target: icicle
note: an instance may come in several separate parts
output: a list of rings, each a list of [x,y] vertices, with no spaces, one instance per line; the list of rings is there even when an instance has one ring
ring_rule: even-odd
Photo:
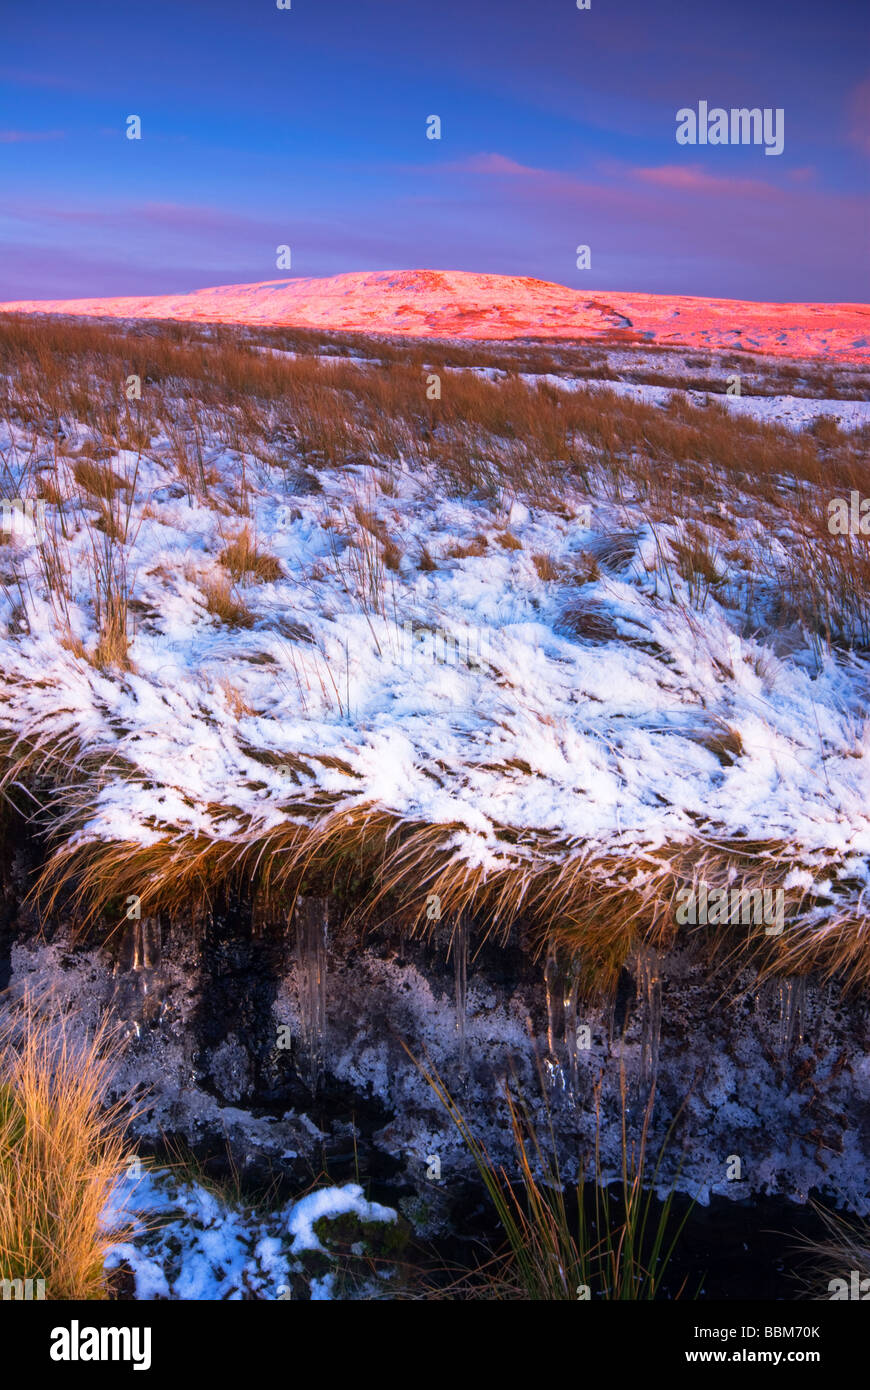
[[[605,1039],[608,1051],[613,1049],[616,1012],[616,988],[613,991],[600,1000],[595,1010],[595,1014],[600,1031]]]
[[[638,949],[636,960],[636,977],[637,999],[641,1006],[640,1084],[649,1087],[657,1073],[661,1026],[661,983],[660,968],[661,958],[655,949],[648,947]]]
[[[459,1045],[460,1060],[463,1066],[465,1062],[465,1050],[467,1003],[467,972],[468,940],[467,919],[461,912],[457,917],[454,925],[451,946],[454,968],[456,1025]]]
[[[576,1101],[578,1090],[578,1003],[580,979],[575,962],[572,960],[564,980],[563,996],[564,1040],[567,1062],[567,1089],[572,1103]]]
[[[544,973],[547,1013],[547,1054],[544,1060],[544,1069],[547,1080],[553,1088],[563,1091],[570,1102],[575,1103],[578,1091],[579,1068],[578,1031],[578,1006],[580,991],[580,975],[576,958],[572,955],[565,956],[554,942],[550,942],[545,962]]]
[[[138,968],[140,975],[140,987],[143,998],[143,1020],[151,1020],[162,1015],[165,1008],[165,998],[161,1003],[161,999],[166,983],[164,970],[160,968],[161,946],[159,921],[155,918],[149,917],[136,924],[139,929],[137,947]]]
[[[544,1069],[548,1082],[553,1086],[563,1090],[565,1085],[565,1073],[559,1056],[560,1046],[564,1031],[564,981],[555,944],[551,941],[548,946],[544,969],[547,1015],[547,1055],[544,1060]]]
[[[562,1031],[562,979],[555,945],[551,942],[548,947],[544,972],[548,1023],[547,1032],[548,1053],[555,1058],[558,1050],[558,1040]]]
[[[149,917],[142,920],[140,924],[141,932],[141,961],[143,969],[152,970],[160,964],[161,947],[159,923],[156,918]]]
[[[302,1039],[306,1057],[309,1086],[314,1094],[318,1089],[323,1063],[323,1053],[326,1023],[326,983],[327,959],[328,900],[320,898],[299,898],[296,907],[296,952],[298,997]]]
[[[165,1011],[166,972],[160,966],[160,928],[157,918],[131,919],[124,924],[120,946],[113,973],[115,977],[113,1005],[117,1013],[127,1019],[127,1029],[139,1038],[143,1022],[152,1025]]]
[[[803,1030],[806,1001],[806,978],[798,976],[779,981],[777,987],[779,1010],[779,1049],[783,1056],[789,1056],[795,1044],[803,1042]]]
[[[122,933],[120,941],[120,945],[113,969],[113,976],[124,975],[133,970],[138,968],[139,952],[139,933],[140,923],[134,919],[122,925]]]

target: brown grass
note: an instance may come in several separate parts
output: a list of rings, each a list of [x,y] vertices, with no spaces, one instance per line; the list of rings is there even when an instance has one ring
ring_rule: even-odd
[[[224,547],[219,556],[219,563],[229,570],[233,580],[238,583],[244,578],[250,578],[256,582],[265,583],[273,583],[280,579],[283,573],[280,563],[276,557],[258,546],[250,529],[247,526]]]
[[[447,556],[458,559],[483,556],[488,551],[488,541],[484,535],[476,535],[469,543],[457,543],[447,549]]]
[[[207,611],[228,627],[237,628],[251,628],[254,624],[254,615],[244,602],[235,595],[229,577],[219,574],[204,578],[202,585],[202,589]]]
[[[112,502],[118,490],[126,486],[125,481],[114,470],[86,458],[73,462],[73,474],[75,479],[85,491],[107,502]]]
[[[128,485],[107,463],[117,442],[169,436],[173,447],[158,460],[189,491],[232,516],[246,514],[252,456],[314,491],[319,467],[359,464],[379,455],[389,494],[399,473],[413,469],[446,494],[490,503],[503,528],[507,504],[516,496],[568,519],[590,498],[639,510],[645,520],[678,539],[661,546],[664,581],[682,579],[697,607],[724,588],[722,560],[748,514],[758,539],[743,550],[759,595],[750,623],[803,624],[822,652],[870,644],[870,546],[826,531],[827,499],[866,486],[867,430],[847,434],[824,423],[801,435],[731,415],[717,399],[701,409],[676,396],[665,410],[602,391],[564,391],[520,381],[517,371],[568,372],[592,378],[606,374],[601,348],[566,344],[419,344],[305,332],[155,324],[120,327],[0,316],[0,416],[32,433],[34,460],[50,456],[61,502],[64,458],[79,488],[102,504],[96,520],[94,583],[99,665],[125,666],[129,593],[124,560],[129,531]],[[708,876],[748,862],[781,877],[794,847],[777,844],[673,847],[663,852],[648,890],[636,895],[611,881],[625,862],[543,833],[496,827],[506,865],[488,875],[459,861],[450,845],[455,828],[401,822],[372,807],[347,806],[312,786],[296,786],[288,812],[299,819],[271,836],[244,835],[210,844],[186,836],[147,848],[123,844],[67,848],[62,837],[82,824],[96,784],[57,759],[56,848],[42,888],[71,894],[86,911],[98,910],[118,882],[147,880],[155,900],[173,908],[234,878],[268,899],[310,871],[330,882],[351,871],[370,874],[369,914],[395,907],[416,924],[428,891],[440,893],[444,911],[470,910],[500,933],[520,916],[583,946],[591,978],[609,980],[637,938],[661,932],[675,881],[705,864]],[[370,497],[335,520],[328,567],[365,613],[385,615],[402,553]],[[861,916],[848,912],[816,928],[796,923],[782,942],[763,942],[768,957],[793,972],[815,967],[857,981],[870,979],[870,948]],[[207,610],[230,626],[251,627],[255,617],[234,591],[234,583],[280,578],[280,567],[246,528],[226,540],[219,573],[202,584]],[[540,580],[583,584],[607,572],[623,576],[636,562],[638,532],[625,528],[577,557],[575,572],[562,574],[547,554],[531,556]],[[512,374],[496,382],[457,372],[441,402],[420,402],[421,367],[480,366],[483,360]],[[611,640],[606,617],[589,602],[564,605],[564,625],[585,640]],[[42,566],[62,623],[66,575],[62,548],[45,545]],[[208,462],[206,441],[212,433],[240,457],[222,478]],[[132,371],[143,376],[143,397],[133,412],[117,399],[117,383]],[[832,391],[855,373],[800,370],[808,388]],[[707,733],[707,745],[724,763],[741,755],[727,731]],[[453,560],[490,553],[482,533],[447,550]],[[253,350],[259,344],[309,353],[292,361]],[[755,358],[716,358],[716,368],[758,369]],[[326,340],[341,357],[334,365],[313,360]],[[799,370],[783,364],[767,378],[767,388]],[[502,528],[493,543],[514,550],[519,539]],[[425,546],[417,563],[423,571],[438,567]],[[737,496],[744,511],[736,518],[722,513]],[[353,359],[354,351],[379,359],[374,369]]]
[[[98,637],[92,660],[99,669],[131,670],[129,654],[130,636],[129,632],[131,587],[128,574],[125,548],[117,544],[113,534],[91,532],[90,568],[93,606]]]
[[[544,582],[552,582],[558,579],[559,572],[550,555],[541,552],[533,554],[532,558],[534,566],[539,578]]]
[[[248,702],[238,687],[228,680],[223,679],[218,682],[218,687],[221,691],[228,707],[231,711],[234,717],[238,719],[247,716],[255,715],[256,711]]]
[[[519,550],[523,548],[522,542],[508,530],[495,535],[498,543],[503,549],[512,550]]]
[[[443,919],[468,913],[482,933],[504,939],[520,916],[538,942],[559,941],[582,961],[581,986],[584,995],[609,994],[632,951],[646,944],[664,952],[678,939],[674,907],[677,887],[696,878],[715,886],[727,883],[774,887],[782,884],[794,861],[790,846],[773,842],[724,842],[712,848],[703,840],[632,859],[621,852],[595,851],[545,831],[519,833],[507,826],[495,826],[503,863],[494,871],[461,859],[454,840],[461,825],[412,822],[349,795],[323,791],[314,782],[288,791],[284,822],[267,833],[256,827],[223,840],[177,834],[148,846],[118,842],[69,844],[69,836],[88,819],[93,798],[87,782],[77,797],[70,791],[62,841],[43,871],[35,890],[44,912],[64,911],[83,921],[92,921],[121,896],[138,893],[144,911],[177,914],[208,904],[227,889],[248,892],[263,918],[282,912],[302,881],[325,892],[352,893],[359,926],[392,914],[411,931],[427,931],[426,900],[433,893],[439,898]],[[705,939],[711,956],[734,949],[742,963],[753,956],[763,972],[838,974],[845,985],[870,981],[864,918],[857,911],[845,912],[833,928],[801,926],[799,890],[785,891],[788,930],[780,937],[767,937],[761,926],[747,936],[745,927],[709,929]]]
[[[128,1234],[124,1230],[102,1231],[101,1218],[111,1193],[126,1169],[128,1160],[120,1105],[106,1106],[105,1095],[111,1073],[109,1056],[118,1043],[104,1023],[87,1042],[73,1042],[64,1013],[28,1000],[8,1012],[0,1030],[0,1279],[44,1279],[46,1298],[60,1301],[107,1298],[106,1254]]]
[[[388,540],[385,544],[383,550],[383,561],[386,568],[393,572],[400,572],[401,564],[402,552],[395,542]]]

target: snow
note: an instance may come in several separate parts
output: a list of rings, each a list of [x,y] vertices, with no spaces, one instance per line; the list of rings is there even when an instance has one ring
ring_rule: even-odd
[[[307,1249],[323,1251],[323,1247],[314,1230],[314,1224],[323,1217],[331,1218],[350,1213],[354,1215],[362,1222],[378,1221],[391,1222],[396,1221],[396,1212],[390,1208],[363,1199],[363,1188],[356,1184],[348,1184],[341,1188],[324,1188],[315,1190],[297,1201],[290,1211],[287,1221],[287,1229],[293,1237],[292,1249],[295,1254]]]
[[[790,867],[783,886],[809,895],[803,911],[834,933],[846,912],[861,911],[870,889],[870,667],[865,654],[821,650],[806,632],[783,635],[765,621],[781,591],[794,535],[753,514],[754,501],[736,493],[724,503],[736,539],[708,532],[722,579],[699,604],[666,554],[685,537],[681,517],[650,523],[644,502],[628,493],[614,502],[590,460],[591,495],[565,484],[560,512],[504,489],[490,501],[451,495],[443,480],[411,460],[401,467],[381,461],[317,470],[320,493],[295,492],[285,470],[206,438],[205,456],[223,484],[236,483],[242,463],[251,486],[249,517],[229,513],[220,486],[205,500],[178,494],[173,440],[153,439],[131,490],[132,671],[104,673],[62,642],[32,526],[0,547],[0,570],[18,572],[0,588],[0,735],[14,748],[41,747],[57,807],[82,782],[72,843],[178,844],[185,835],[236,851],[315,816],[301,804],[379,808],[407,826],[441,826],[459,868],[489,876],[507,867],[547,871],[579,856],[604,889],[630,876],[639,889],[688,845],[769,844]],[[300,1256],[323,1252],[313,1226],[323,1216],[395,1222],[394,1210],[368,1201],[357,1184],[315,1190],[269,1213],[223,1200],[200,1183],[150,1172],[118,1190],[106,1215],[107,1227],[128,1215],[135,1227],[107,1262],[130,1265],[138,1299],[280,1298],[303,1276],[313,1300],[342,1296],[334,1272],[308,1278]],[[473,319],[452,327],[437,276],[434,284],[343,276],[341,313],[329,285],[282,281],[280,287],[224,287],[221,311],[257,323],[278,312],[380,331],[507,335],[506,310],[465,284]],[[681,310],[683,341],[725,341],[746,310],[767,353],[801,350],[857,362],[867,353],[851,339],[862,306],[730,306],[701,329]],[[207,612],[202,591],[230,535],[245,524],[282,565],[275,582],[239,586],[253,626],[228,628]],[[870,424],[870,402],[747,395],[709,398],[732,412],[801,430],[825,414],[849,429]],[[64,509],[70,629],[92,655],[97,641],[89,566],[95,506]],[[397,572],[383,571],[374,597],[355,580],[353,501],[371,513],[402,550]],[[674,387],[547,374],[525,377],[566,391],[606,389],[659,407],[668,404]],[[24,478],[35,453],[32,435],[7,417],[0,425],[0,447],[9,479]],[[538,332],[545,292],[574,293],[537,282],[513,282],[525,332]],[[76,312],[165,315],[165,300],[97,302]],[[215,291],[172,303],[181,318],[211,318]],[[600,304],[571,322],[602,335],[614,326]],[[706,745],[728,730],[738,752],[725,765]],[[577,607],[601,618],[600,634],[571,624]],[[130,477],[137,456],[120,450],[107,464]],[[623,560],[600,558],[613,536],[627,538]],[[488,541],[483,555],[451,554],[482,534]],[[650,332],[665,333],[665,307],[651,304]],[[547,556],[559,578],[542,581],[534,557]],[[78,757],[79,768],[52,764],[58,746]],[[394,293],[418,308],[402,316],[390,297]],[[686,399],[704,405],[707,397],[686,384]],[[520,548],[498,545],[508,527]],[[424,546],[436,568],[417,568]],[[582,562],[600,557],[593,579]],[[88,436],[80,421],[72,444]]]
[[[401,270],[348,273],[320,279],[299,278],[205,288],[184,294],[75,300],[16,301],[0,304],[0,311],[59,313],[116,318],[157,318],[206,322],[275,325],[455,339],[507,339],[531,336],[554,339],[610,337],[626,332],[649,343],[857,362],[870,360],[870,307],[860,304],[774,303],[632,293],[590,292],[529,278],[446,270]]]
[[[728,498],[736,542],[708,533],[722,578],[699,605],[678,572],[671,550],[685,534],[678,516],[651,526],[640,500],[610,501],[590,459],[592,498],[565,485],[560,514],[506,491],[491,501],[451,495],[443,480],[410,461],[403,467],[378,461],[317,470],[321,492],[291,491],[284,469],[206,438],[204,452],[221,482],[206,499],[179,495],[173,440],[157,436],[137,465],[128,558],[135,609],[128,672],[103,673],[62,641],[34,535],[26,531],[4,547],[21,580],[0,589],[0,735],[47,751],[67,742],[92,769],[103,762],[115,769],[85,784],[70,843],[177,844],[186,835],[236,851],[315,817],[306,806],[377,807],[407,826],[445,826],[455,860],[488,873],[511,866],[545,871],[582,852],[591,866],[702,842],[784,842],[797,874],[834,879],[841,902],[868,887],[870,742],[865,732],[867,661],[820,654],[807,633],[763,631],[787,570],[789,534],[752,519],[752,498]],[[238,590],[253,615],[250,628],[226,627],[206,611],[203,585],[222,572],[217,557],[243,523],[281,563],[281,577]],[[95,509],[85,501],[64,507],[69,627],[92,655],[96,642],[90,563]],[[867,402],[717,397],[717,401],[801,428],[825,408],[848,424],[867,420]],[[357,578],[361,527],[351,514],[357,501],[402,550],[398,571],[381,570],[374,597]],[[10,479],[24,476],[34,452],[31,434],[7,419],[0,435]],[[630,537],[624,562],[601,563],[597,576],[583,583],[580,569],[614,534]],[[225,499],[243,467],[251,489],[249,518],[228,511]],[[705,744],[730,729],[741,752],[726,766]],[[603,383],[661,405],[673,388]],[[603,636],[571,629],[576,605],[599,616]],[[107,463],[132,480],[135,455],[122,451]],[[532,561],[546,555],[560,579],[544,582]],[[55,797],[63,808],[71,773],[62,765]],[[481,535],[488,540],[483,555],[454,553]],[[520,548],[503,549],[497,538],[509,526]],[[553,374],[545,379],[569,391],[582,384]],[[424,546],[436,568],[417,568]],[[15,614],[24,594],[27,631]],[[47,525],[57,525],[57,507],[47,506]],[[80,422],[71,445],[88,436]]]
[[[114,1193],[104,1215],[104,1229],[117,1235],[125,1223],[132,1227],[129,1237],[114,1245],[105,1263],[110,1271],[124,1262],[133,1273],[136,1299],[223,1300],[289,1298],[291,1278],[305,1274],[297,1256],[312,1250],[326,1253],[312,1228],[317,1219],[353,1214],[362,1222],[395,1222],[395,1210],[366,1200],[359,1184],[322,1187],[268,1212],[227,1200],[192,1180],[183,1180],[166,1170],[144,1170],[139,1177],[125,1177]],[[309,1281],[311,1300],[327,1300],[335,1297],[335,1276],[330,1272]]]
[[[607,391],[642,404],[664,406],[674,397],[685,399],[692,406],[700,407],[715,404],[763,423],[783,425],[798,432],[809,427],[819,416],[833,419],[846,431],[857,430],[870,423],[870,400],[832,399],[787,395],[753,396],[750,391],[738,396],[721,392],[717,393],[644,383],[625,382],[617,378],[573,378],[552,373],[519,373],[520,378],[530,385],[549,385],[565,391]]]
[[[604,380],[587,384],[593,389],[597,386],[646,404],[664,405],[673,395],[682,396],[692,405],[703,406],[712,403],[720,404],[730,411],[747,416],[762,423],[779,424],[797,431],[805,429],[821,416],[833,419],[845,430],[854,430],[870,423],[870,401],[834,400],[786,395],[765,396],[714,394],[688,389],[684,391],[653,385],[635,384]]]
[[[253,527],[258,539],[282,561],[283,578],[242,590],[255,619],[252,629],[227,629],[206,613],[195,573],[214,572],[227,535],[227,516],[200,503],[156,499],[170,477],[169,443],[163,440],[140,465],[135,504],[153,508],[131,547],[136,596],[146,607],[131,644],[132,673],[103,674],[59,643],[29,537],[13,539],[19,562],[30,577],[30,633],[2,636],[0,729],[15,737],[47,741],[72,732],[93,759],[122,758],[125,771],[95,786],[73,843],[119,839],[146,845],[188,834],[223,842],[250,843],[294,818],[293,797],[317,790],[353,804],[379,805],[405,822],[452,825],[455,855],[490,870],[516,860],[504,834],[521,830],[539,836],[538,864],[547,863],[549,837],[603,859],[614,851],[642,853],[702,838],[784,839],[807,874],[850,851],[861,859],[860,881],[867,885],[869,748],[854,744],[865,706],[865,668],[826,658],[818,668],[807,642],[788,658],[773,658],[762,636],[740,636],[744,560],[720,556],[726,585],[694,616],[685,583],[673,569],[668,583],[656,570],[660,549],[681,536],[679,520],[650,529],[641,507],[593,500],[591,528],[515,500],[499,505],[445,497],[415,469],[394,473],[395,497],[379,492],[377,467],[319,471],[323,494],[292,498],[303,519],[287,527],[284,475],[251,458]],[[405,550],[398,575],[384,573],[381,612],[355,589],[350,561],[354,524],[334,530],[352,494],[362,499]],[[604,538],[621,529],[636,530],[634,556],[586,585],[542,583],[530,557],[542,552],[569,571]],[[67,514],[74,628],[93,647],[86,517]],[[616,634],[610,641],[579,638],[565,627],[564,615],[577,600],[606,615]],[[725,724],[737,732],[744,752],[725,769],[701,740]],[[407,624],[456,636],[458,657],[441,642],[408,640]],[[448,551],[482,533],[490,539],[485,555],[455,559]],[[303,760],[302,791],[280,767],[290,753]],[[281,618],[307,626],[314,640],[283,638]],[[496,535],[508,523],[523,549],[500,550]],[[0,625],[10,620],[17,589],[0,595]],[[426,545],[438,569],[420,573],[414,559]],[[215,465],[229,473],[239,460],[214,450]],[[25,443],[14,430],[5,446],[23,458]],[[241,713],[227,695],[227,681],[244,701]]]

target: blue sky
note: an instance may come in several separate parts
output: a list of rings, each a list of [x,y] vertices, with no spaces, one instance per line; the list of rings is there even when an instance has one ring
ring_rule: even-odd
[[[530,275],[582,288],[793,300],[867,300],[870,185],[870,9],[865,0],[734,0],[726,7],[686,0],[597,0],[584,12],[571,0],[294,0],[288,12],[265,0],[153,0],[146,6],[5,0],[0,73],[0,299],[156,293],[281,277],[275,247],[292,246],[292,274],[318,276],[353,270],[431,267]],[[785,152],[772,158],[760,147],[685,147],[675,143],[676,110],[702,100],[714,105],[784,108]],[[426,117],[441,116],[442,140],[426,140]],[[142,141],[124,136],[129,114],[142,118]],[[575,247],[591,246],[591,270],[577,270]]]

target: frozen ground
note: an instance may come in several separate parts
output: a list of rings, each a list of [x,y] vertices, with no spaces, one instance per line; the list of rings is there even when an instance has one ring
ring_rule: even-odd
[[[103,671],[90,660],[98,641],[93,574],[98,501],[80,492],[62,507],[63,624],[41,541],[30,520],[6,539],[0,575],[1,727],[11,748],[72,749],[74,758],[123,769],[93,782],[82,796],[71,845],[114,840],[147,847],[192,835],[202,842],[241,847],[312,815],[310,807],[378,808],[404,824],[441,826],[457,865],[486,876],[516,865],[557,863],[581,848],[590,865],[629,855],[637,873],[656,875],[656,855],[690,843],[772,842],[792,865],[785,887],[813,890],[821,918],[862,899],[868,885],[870,729],[866,722],[867,664],[826,652],[799,626],[764,629],[766,606],[775,603],[790,560],[788,520],[765,518],[740,494],[718,504],[717,520],[732,519],[731,539],[714,527],[706,533],[714,570],[701,585],[676,562],[688,534],[680,517],[652,523],[640,499],[605,500],[590,462],[591,500],[567,486],[558,512],[502,494],[497,500],[455,496],[425,471],[372,461],[296,474],[205,437],[201,461],[212,487],[194,491],[178,481],[176,442],[164,432],[140,455],[120,448],[103,464],[116,473],[130,518],[123,564],[131,597],[130,671]],[[227,575],[219,556],[245,529],[279,562],[275,578],[236,586],[244,616],[226,622],[207,608],[208,587]],[[799,427],[828,407],[848,425],[867,416],[866,402],[728,401]],[[7,477],[20,477],[34,458],[31,432],[9,422],[0,427]],[[46,437],[41,475],[66,486],[51,455]],[[616,389],[663,401],[670,390],[622,384]],[[47,506],[47,526],[57,540],[60,509]],[[715,746],[725,733],[737,752],[724,759]],[[86,443],[90,430],[80,421],[69,444]],[[248,493],[237,501],[240,473]]]
[[[112,1249],[105,1266],[111,1271],[123,1264],[132,1274],[136,1299],[219,1300],[286,1300],[300,1297],[300,1287],[313,1302],[348,1296],[338,1282],[338,1265],[314,1230],[316,1222],[352,1217],[359,1223],[393,1223],[397,1212],[364,1198],[362,1188],[354,1184],[318,1188],[298,1199],[266,1212],[230,1199],[192,1179],[183,1180],[166,1170],[152,1170],[126,1179],[105,1212],[105,1226],[110,1231],[122,1222],[131,1225],[130,1236]],[[357,1289],[357,1296],[377,1297],[379,1291],[388,1296],[391,1271],[385,1269]]]
[[[41,800],[70,847],[120,845],[124,856],[158,850],[270,855],[271,837],[349,811],[385,816],[398,829],[435,831],[457,874],[481,882],[578,866],[575,897],[591,883],[616,906],[632,892],[666,901],[694,857],[748,848],[760,873],[772,864],[803,921],[835,939],[846,917],[861,930],[870,875],[870,684],[866,642],[855,629],[829,644],[785,602],[799,580],[802,533],[794,477],[762,502],[736,467],[726,489],[702,494],[692,518],[652,507],[641,475],[607,473],[591,445],[554,497],[500,476],[497,464],[517,442],[468,432],[474,487],[415,458],[356,454],[340,466],[306,460],[276,407],[262,407],[263,436],[232,448],[204,412],[194,431],[179,386],[163,383],[157,429],[142,450],[107,441],[87,407],[57,419],[6,415],[0,425],[4,493],[48,496],[44,519],[20,517],[0,540],[0,728],[8,767],[24,756],[17,792]],[[737,1127],[753,1146],[752,1184],[806,1193],[824,1165],[807,1159],[817,1129],[839,1180],[861,1173],[860,1134],[850,1118],[866,1092],[866,1053],[823,1002],[800,1056],[834,1109],[807,1134],[808,1097],[784,1090],[778,1065],[760,1055],[754,1023],[741,1031],[705,993],[691,994],[685,969],[667,1003],[679,1017],[661,1079],[685,1096],[700,1060],[701,1147],[689,1167],[714,1192],[725,1183],[715,1166]],[[350,1208],[364,1221],[390,1222],[392,1212],[366,1206],[358,1188],[327,1189],[267,1214],[220,1201],[205,1186],[149,1175],[123,1201],[140,1223],[116,1258],[131,1268],[138,1298],[277,1297],[344,1296],[334,1269],[312,1263],[312,1220]],[[331,1013],[348,1032],[329,1058],[333,1076],[393,1107],[393,1143],[422,1163],[430,1149],[379,1021],[418,1008],[420,1038],[434,1042],[429,982],[410,988],[412,969],[365,957],[332,983]],[[508,1051],[523,1046],[531,1003],[508,996],[500,1016],[487,989],[472,982],[466,1043],[477,1060],[493,1062],[474,1098],[481,1114],[492,1110],[491,1076]],[[848,429],[868,422],[867,402],[748,394],[710,403],[802,430],[827,413]],[[101,564],[128,599],[129,669],[99,660]],[[639,365],[635,353],[590,383],[554,373],[527,379],[569,392],[604,389],[665,408],[676,388],[607,379]],[[234,582],[229,606],[212,601],[228,580],[227,549],[246,535],[273,564]],[[440,1003],[438,1044],[449,1063],[466,1000],[457,981],[456,1006]],[[657,1033],[661,996],[653,982],[635,1046],[643,1059]],[[275,1018],[304,1036],[306,1004],[293,1013],[282,984]],[[225,1038],[214,1064],[230,1073],[248,1042]],[[781,985],[786,1034],[792,1032],[802,988]],[[589,1058],[606,1065],[610,1045],[597,1028]],[[171,1102],[184,1088],[158,1055]],[[692,1010],[714,1029],[703,1046],[693,1030]],[[384,988],[373,989],[361,1031],[366,972]],[[137,883],[148,916],[149,862]],[[423,913],[428,882],[410,874]],[[547,1011],[562,984],[547,977]],[[839,1077],[841,1050],[856,1066]],[[790,1139],[771,1146],[770,1126]]]
[[[592,381],[582,378],[572,379],[554,374],[522,373],[523,379],[531,384],[546,383],[564,390],[604,389],[636,401],[664,406],[673,395],[684,396],[692,405],[705,406],[712,400],[728,409],[765,423],[781,424],[799,432],[821,416],[834,420],[845,430],[855,430],[870,422],[870,401],[830,399],[788,395],[757,396],[716,393],[646,384],[638,384],[607,378]]]

